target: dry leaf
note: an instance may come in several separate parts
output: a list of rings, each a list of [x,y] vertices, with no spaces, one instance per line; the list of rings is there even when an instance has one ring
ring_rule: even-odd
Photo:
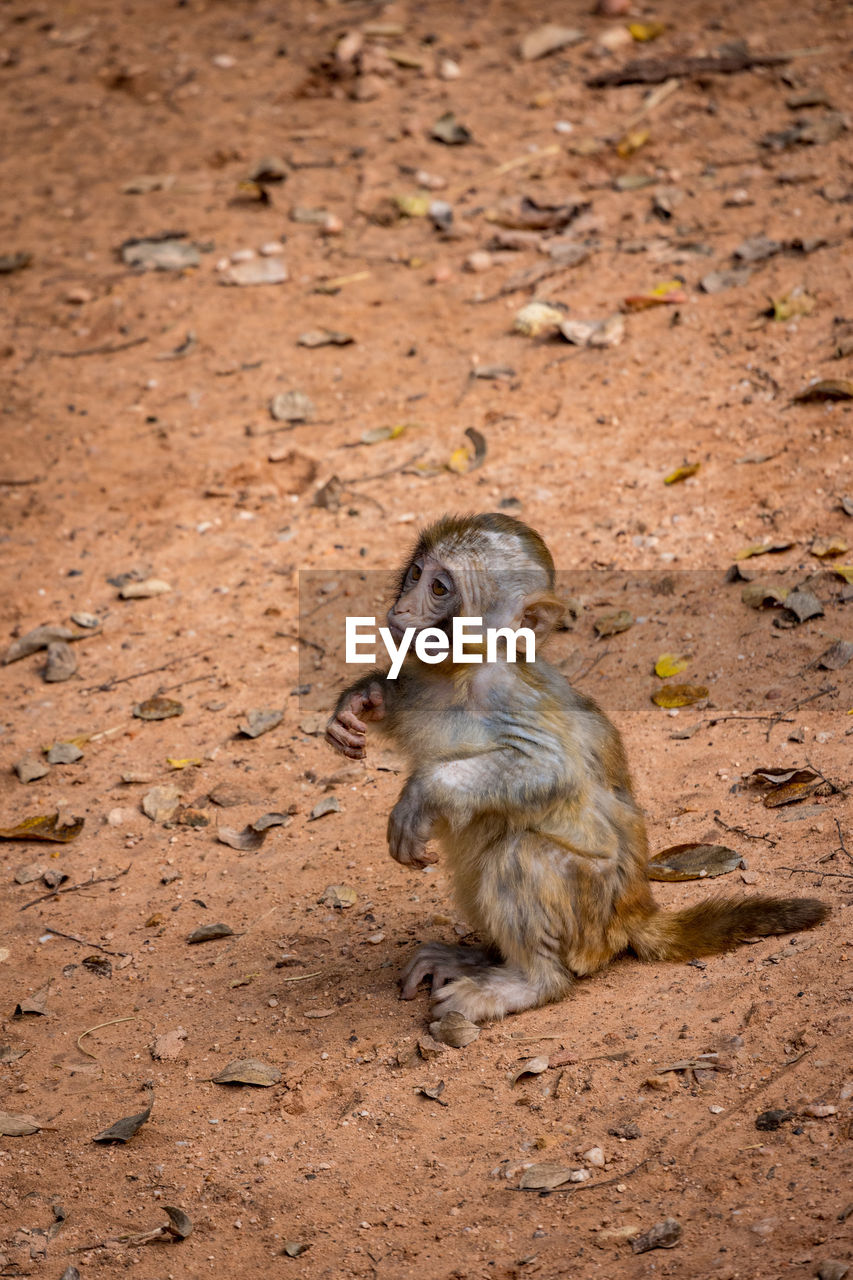
[[[145,1110],[139,1113],[122,1118],[101,1131],[92,1138],[93,1142],[114,1143],[126,1143],[134,1136],[150,1116],[152,1108],[151,1103]]]
[[[280,1069],[257,1059],[247,1058],[233,1061],[225,1066],[216,1076],[212,1077],[212,1082],[219,1084],[246,1084],[259,1087],[269,1087],[279,1083],[282,1077],[282,1073]]]
[[[276,709],[253,709],[247,712],[245,721],[238,725],[239,732],[243,735],[254,739],[268,732],[278,726],[282,721],[284,717],[283,711]]]
[[[77,660],[69,644],[63,640],[59,640],[49,643],[47,650],[47,662],[43,672],[43,679],[48,683],[63,682],[71,678],[77,672]]]
[[[853,399],[853,380],[847,379],[819,379],[810,383],[793,397],[793,402],[800,403],[831,401],[844,401]]]
[[[193,757],[179,758],[167,756],[166,763],[174,770],[179,771],[191,767],[199,767],[203,764],[201,758]]]
[[[631,1249],[636,1254],[643,1253],[656,1248],[673,1248],[679,1241],[682,1234],[682,1229],[680,1224],[676,1219],[668,1218],[656,1224],[646,1232],[631,1239]]]
[[[316,411],[313,401],[304,393],[296,390],[277,394],[270,400],[269,411],[272,418],[276,421],[294,423],[310,421],[315,417]]]
[[[340,803],[335,796],[326,796],[319,801],[312,809],[308,819],[310,822],[332,813],[340,812]]]
[[[832,571],[845,580],[848,584],[853,584],[853,565],[846,565],[836,564],[832,566]]]
[[[521,42],[520,51],[522,59],[529,61],[541,58],[568,46],[573,45],[585,39],[585,34],[581,29],[564,27],[549,23],[536,28],[525,35]]]
[[[566,318],[564,312],[551,305],[539,302],[531,302],[522,307],[516,314],[513,324],[514,331],[528,337],[539,337],[546,333],[556,333]]]
[[[627,24],[629,32],[634,41],[643,43],[652,41],[660,37],[666,30],[666,25],[659,21],[650,20],[646,22],[631,22]]]
[[[812,592],[802,588],[796,588],[785,597],[784,608],[800,623],[815,617],[823,616],[824,612],[822,604]]]
[[[634,617],[628,609],[601,614],[593,623],[594,628],[599,637],[608,637],[626,631],[634,624]]]
[[[192,1233],[193,1225],[188,1215],[181,1209],[175,1206],[163,1205],[164,1211],[170,1219],[170,1225],[167,1229],[172,1235],[181,1240],[185,1239]]]
[[[445,1082],[441,1081],[435,1086],[415,1086],[415,1092],[436,1102],[440,1105],[447,1107],[449,1104],[443,1100],[441,1096],[445,1089]]]
[[[849,544],[842,535],[834,535],[826,538],[815,538],[809,548],[810,553],[819,558],[824,558],[842,555],[849,549]]]
[[[812,795],[821,784],[821,779],[815,778],[811,780],[792,781],[777,787],[766,795],[763,802],[765,807],[774,808],[800,802]]]
[[[696,474],[701,467],[701,463],[697,463],[685,464],[677,468],[664,477],[664,484],[671,485]]]
[[[699,685],[668,685],[655,692],[652,696],[652,701],[658,706],[669,709],[692,705],[708,697],[710,692],[707,687]]]
[[[655,855],[647,864],[647,876],[651,881],[684,881],[727,874],[741,865],[742,855],[724,846],[713,844],[689,842],[669,847]]]
[[[0,1136],[16,1137],[32,1135],[40,1131],[43,1126],[29,1114],[16,1114],[0,1111]]]
[[[307,331],[300,334],[297,340],[297,345],[313,349],[329,345],[340,346],[348,345],[356,341],[350,334],[323,328],[321,329]]]
[[[49,982],[33,994],[21,1000],[15,1007],[13,1015],[17,1019],[26,1015],[44,1016],[46,1012],[46,1004],[50,992],[51,982]]]
[[[689,658],[666,653],[661,655],[656,661],[654,669],[656,675],[662,679],[669,678],[678,674],[685,670],[689,665]]]
[[[853,656],[853,642],[839,639],[824,652],[818,660],[818,665],[821,669],[830,670],[839,670],[846,666]]]
[[[465,432],[474,447],[473,455],[464,446],[453,451],[446,465],[447,469],[457,474],[465,474],[480,467],[485,459],[487,452],[487,443],[484,436],[473,427],[468,427]]]
[[[738,550],[734,557],[738,561],[766,554],[776,554],[786,551],[795,545],[791,540],[778,540],[752,544]]]
[[[154,696],[134,706],[133,711],[133,716],[147,721],[156,721],[182,715],[185,707],[176,700],[161,696]]]
[[[352,906],[359,900],[356,891],[346,884],[333,884],[328,886],[318,900],[320,904],[343,910]]]
[[[386,440],[399,438],[405,431],[408,424],[404,423],[399,423],[392,426],[374,428],[367,431],[362,435],[360,439],[363,444],[369,445],[385,441]]]
[[[568,1167],[552,1163],[543,1163],[533,1165],[523,1171],[518,1185],[523,1190],[550,1190],[563,1185],[573,1180],[572,1176],[575,1171]]]
[[[547,1070],[549,1065],[548,1057],[535,1057],[527,1060],[509,1074],[508,1079],[511,1086],[516,1084],[519,1080],[526,1076],[532,1076],[540,1074]]]
[[[311,1248],[310,1244],[294,1241],[286,1241],[282,1251],[285,1256],[292,1258],[297,1258],[301,1256]]]
[[[233,929],[228,925],[222,922],[217,922],[199,926],[188,935],[186,940],[188,944],[196,944],[207,941],[235,935]]]
[[[187,1032],[180,1026],[165,1033],[158,1035],[150,1046],[150,1052],[153,1059],[160,1061],[171,1061],[180,1057],[183,1051],[184,1043],[187,1038]]]
[[[431,1037],[443,1044],[449,1045],[455,1048],[463,1048],[477,1039],[480,1034],[480,1027],[466,1018],[459,1011],[451,1011],[438,1020],[431,1022],[429,1028]]]
[[[256,852],[262,847],[267,832],[255,830],[251,825],[245,827],[242,831],[225,826],[219,826],[216,833],[218,841],[236,850],[248,852]]]
[[[748,582],[742,590],[741,600],[751,608],[759,609],[767,605],[782,605],[790,592],[787,588],[775,585],[770,585],[758,582]]]
[[[8,828],[0,828],[0,839],[13,840],[31,840],[62,843],[66,843],[76,838],[82,830],[85,822],[85,818],[75,818],[69,819],[58,813],[46,815],[38,815],[24,819],[15,826]]]

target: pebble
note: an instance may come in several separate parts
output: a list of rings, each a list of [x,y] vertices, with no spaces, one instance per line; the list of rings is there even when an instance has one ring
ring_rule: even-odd
[[[320,227],[321,234],[328,235],[333,235],[340,234],[344,228],[343,220],[337,214],[329,213],[323,221]]]
[[[269,241],[260,246],[259,251],[260,255],[266,257],[278,256],[284,252],[284,245],[279,241]]]
[[[74,742],[57,742],[48,750],[46,758],[49,764],[68,764],[78,762],[83,756],[82,750]]]
[[[819,1263],[816,1273],[818,1280],[843,1280],[849,1273],[849,1263],[838,1260],[831,1260],[827,1259]]]
[[[134,820],[137,816],[135,811],[127,808],[117,807],[110,810],[106,817],[107,824],[114,827],[120,827],[125,825]]]
[[[236,59],[230,55],[224,54],[220,54],[212,57],[211,62],[220,69],[232,69],[236,64]]]
[[[230,262],[235,263],[247,262],[254,259],[256,255],[254,250],[250,248],[241,248],[233,251],[230,255]]]
[[[438,73],[440,79],[447,81],[458,79],[461,75],[461,68],[457,62],[449,58],[443,58],[439,64]]]
[[[71,614],[71,619],[77,626],[88,629],[97,629],[100,625],[100,619],[95,615],[91,613],[82,611],[78,611]]]
[[[19,780],[24,784],[44,777],[49,771],[50,767],[45,761],[35,754],[31,753],[23,757],[15,763],[14,768]]]
[[[602,1147],[595,1146],[583,1153],[583,1157],[591,1166],[598,1168],[604,1168],[606,1164],[606,1160]]]
[[[493,264],[493,260],[491,254],[484,250],[478,250],[469,254],[465,260],[465,269],[473,273],[481,273],[489,270]]]
[[[77,672],[77,660],[69,644],[63,640],[58,640],[49,644],[47,650],[47,661],[43,675],[45,682],[63,682],[71,678]]]
[[[77,286],[68,290],[65,295],[65,301],[72,305],[83,305],[92,301],[93,295],[89,289],[81,286]]]

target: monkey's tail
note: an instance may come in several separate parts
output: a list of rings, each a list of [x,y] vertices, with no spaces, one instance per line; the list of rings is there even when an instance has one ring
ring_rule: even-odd
[[[701,955],[726,951],[752,938],[796,932],[815,927],[827,917],[830,907],[814,898],[781,898],[761,896],[743,899],[712,897],[677,912],[657,911],[632,923],[628,929],[631,947],[644,960],[685,960]]]

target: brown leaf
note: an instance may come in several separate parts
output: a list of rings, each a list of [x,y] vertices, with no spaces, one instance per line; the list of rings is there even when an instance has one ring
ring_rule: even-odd
[[[528,1190],[550,1190],[563,1185],[572,1180],[572,1175],[575,1171],[569,1167],[553,1163],[535,1164],[524,1170],[518,1184],[521,1189]]]
[[[777,768],[771,767],[753,769],[750,776],[775,787],[779,787],[790,782],[808,782],[818,777],[814,770],[808,768],[786,767]]]
[[[355,890],[346,884],[333,884],[326,887],[318,901],[323,905],[339,909],[345,909],[353,906],[358,900],[358,896]]]
[[[26,1114],[16,1114],[0,1111],[0,1136],[16,1137],[32,1135],[40,1131],[42,1127],[40,1122],[30,1115]]]
[[[183,1051],[184,1043],[187,1038],[187,1032],[180,1026],[156,1037],[150,1047],[151,1056],[156,1060],[163,1061],[170,1061],[179,1058]]]
[[[257,1059],[246,1058],[232,1061],[223,1068],[216,1076],[212,1077],[212,1082],[219,1084],[245,1084],[260,1087],[269,1087],[280,1082],[282,1075],[281,1069]]]
[[[842,555],[850,548],[846,539],[840,535],[833,535],[825,538],[814,538],[809,548],[810,553],[818,558],[828,558]]]
[[[313,821],[332,813],[340,812],[340,803],[335,796],[329,795],[323,798],[314,806],[309,815],[308,821]]]
[[[824,610],[820,601],[812,592],[802,588],[798,588],[788,593],[785,599],[784,607],[799,624],[814,617],[823,616]]]
[[[445,1082],[441,1081],[435,1086],[415,1086],[415,1092],[436,1102],[440,1105],[447,1107],[449,1104],[443,1100],[441,1096],[445,1089]]]
[[[44,1016],[46,1012],[46,1005],[50,991],[51,983],[50,981],[32,995],[21,1000],[15,1007],[13,1016],[19,1018],[27,1015]]]
[[[92,1138],[93,1142],[114,1143],[126,1143],[134,1136],[151,1115],[152,1103],[144,1111],[120,1119],[101,1131]]]
[[[658,1248],[673,1248],[679,1241],[682,1234],[682,1229],[680,1224],[676,1219],[668,1218],[663,1221],[654,1225],[646,1232],[631,1239],[631,1249],[636,1254],[643,1253]]]
[[[795,545],[792,540],[769,540],[764,542],[752,544],[742,548],[735,554],[735,559],[738,561],[766,554],[779,554],[789,549]]]
[[[821,779],[814,779],[810,781],[792,781],[776,788],[767,794],[764,799],[764,806],[768,808],[774,808],[796,803],[805,799],[812,795],[821,784]]]
[[[853,656],[853,642],[839,639],[824,652],[818,660],[818,667],[827,670],[839,670],[846,666]]]
[[[742,863],[742,855],[724,846],[699,842],[688,842],[667,848],[650,859],[647,865],[648,879],[658,881],[680,881],[704,878],[710,878],[729,873]]]
[[[601,614],[594,622],[594,629],[601,638],[609,637],[627,630],[634,624],[634,618],[631,612],[627,609]]]
[[[519,1067],[509,1073],[508,1078],[510,1085],[513,1086],[521,1079],[526,1076],[534,1076],[542,1073],[548,1069],[549,1061],[546,1056],[531,1058],[522,1063]]]
[[[278,726],[282,721],[284,717],[283,711],[276,709],[253,709],[247,712],[245,721],[238,725],[239,732],[245,736],[252,738],[256,738],[268,732]]]
[[[477,1039],[481,1029],[458,1011],[451,1011],[438,1020],[430,1023],[430,1034],[436,1040],[443,1044],[449,1045],[455,1048],[463,1048]]]
[[[227,924],[219,922],[198,926],[188,935],[186,940],[188,944],[196,944],[207,941],[235,935],[233,929]]]
[[[181,1209],[175,1206],[163,1205],[164,1210],[170,1221],[170,1225],[167,1229],[171,1235],[181,1240],[185,1239],[192,1233],[193,1225],[188,1215]]]
[[[154,696],[134,706],[132,713],[134,717],[147,721],[157,721],[182,715],[185,708],[180,702],[163,696]]]
[[[682,684],[684,685],[667,685],[656,691],[652,696],[652,701],[657,705],[664,708],[674,708],[692,705],[708,697],[710,692],[706,686],[697,686]]]
[[[8,828],[0,828],[0,839],[11,840],[31,840],[62,843],[66,843],[76,838],[82,830],[85,822],[84,818],[69,818],[59,813],[39,815],[24,819],[15,826]]]
[[[853,380],[847,379],[819,379],[810,383],[793,397],[794,403],[801,403],[827,401],[841,401],[853,399]]]
[[[746,584],[742,590],[741,597],[742,601],[751,608],[758,609],[768,605],[782,605],[790,592],[786,587],[771,585],[753,581]]]
[[[255,852],[261,848],[266,838],[266,830],[259,831],[250,826],[245,827],[242,831],[225,826],[219,826],[217,830],[217,839],[222,843],[232,848],[240,851]]]

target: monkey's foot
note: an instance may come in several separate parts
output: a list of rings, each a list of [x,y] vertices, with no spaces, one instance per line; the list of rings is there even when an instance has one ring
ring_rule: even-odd
[[[408,1000],[414,997],[421,982],[431,975],[431,991],[433,995],[446,985],[474,968],[488,969],[493,958],[486,949],[433,942],[419,948],[401,975],[401,997]]]
[[[561,998],[569,989],[572,980],[567,975],[545,982],[534,981],[517,968],[510,965],[489,965],[473,976],[461,976],[441,988],[433,997],[432,1010],[438,1019],[450,1012],[458,1012],[472,1022],[478,1022],[503,1019],[507,1014],[538,1006]]]

